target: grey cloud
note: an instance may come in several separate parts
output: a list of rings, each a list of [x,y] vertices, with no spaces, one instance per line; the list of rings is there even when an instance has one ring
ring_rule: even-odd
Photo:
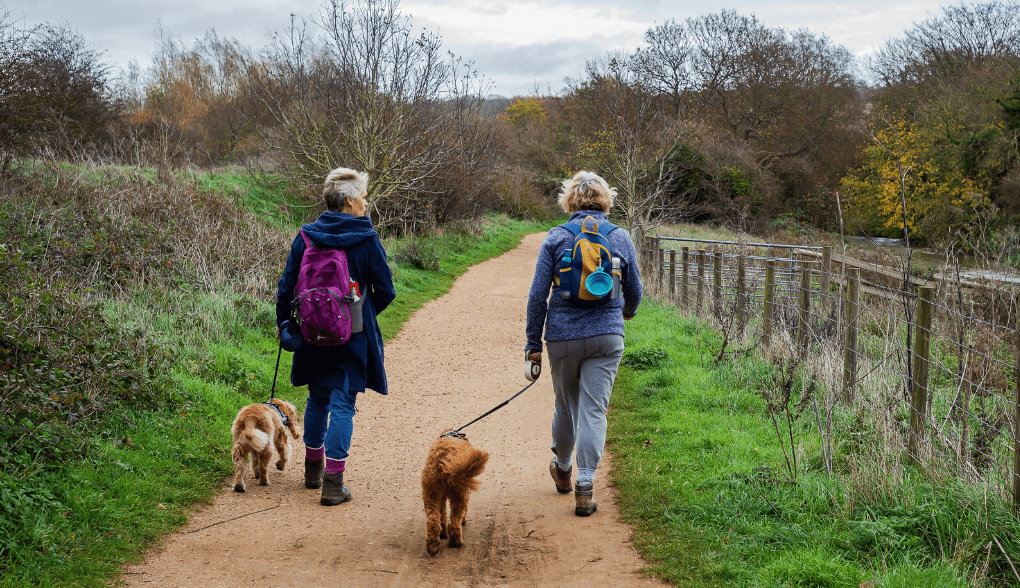
[[[628,35],[605,38],[594,38],[583,41],[554,41],[546,43],[516,47],[498,44],[479,44],[461,47],[449,47],[452,51],[474,61],[477,69],[493,82],[496,92],[503,95],[530,94],[538,85],[543,91],[547,88],[556,93],[564,86],[564,78],[577,78],[583,75],[586,62],[595,57],[603,55],[609,50],[632,40]]]
[[[264,45],[272,32],[288,26],[291,12],[303,17],[318,12],[321,2],[317,0],[296,0],[285,5],[278,4],[261,6],[255,2],[213,3],[179,1],[167,2],[156,0],[121,0],[69,2],[65,0],[37,0],[29,4],[9,9],[13,17],[28,27],[44,23],[66,23],[73,27],[104,54],[104,60],[111,65],[124,67],[131,58],[146,65],[155,46],[154,29],[159,22],[166,31],[190,45],[194,39],[203,37],[208,30],[214,29],[222,36],[233,37],[249,47],[258,48]]]

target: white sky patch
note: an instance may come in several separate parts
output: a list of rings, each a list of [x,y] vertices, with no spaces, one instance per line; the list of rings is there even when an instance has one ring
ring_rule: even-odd
[[[455,5],[433,4],[425,2],[407,2],[401,6],[423,26],[437,29],[444,39],[454,37],[460,45],[495,43],[514,47],[548,42],[552,40],[565,41],[624,35],[632,35],[638,42],[649,27],[648,21],[636,17],[632,11],[606,6],[588,6],[564,3],[467,3]]]

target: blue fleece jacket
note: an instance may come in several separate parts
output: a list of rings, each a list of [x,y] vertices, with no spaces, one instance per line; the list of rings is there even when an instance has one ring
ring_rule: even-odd
[[[636,312],[643,293],[635,248],[626,228],[618,228],[607,236],[612,256],[621,258],[622,296],[595,308],[578,308],[556,295],[550,295],[555,267],[563,251],[572,247],[575,235],[563,227],[554,227],[547,235],[539,253],[527,308],[527,343],[525,349],[529,351],[542,351],[543,325],[546,340],[569,340],[608,334],[624,335],[623,316],[632,317]],[[600,224],[608,221],[605,212],[585,210],[573,213],[568,222],[579,224],[590,215]]]
[[[325,211],[313,223],[304,225],[302,229],[314,246],[345,249],[347,253],[349,270],[353,279],[357,281],[365,298],[363,309],[364,331],[353,334],[347,344],[339,346],[317,346],[306,343],[294,355],[291,376],[293,386],[312,384],[333,388],[342,387],[344,373],[349,378],[350,390],[361,391],[367,388],[383,394],[388,394],[384,365],[383,342],[376,318],[396,297],[386,253],[368,217],[358,217],[345,213]],[[278,325],[287,320],[293,320],[291,304],[305,247],[304,241],[299,233],[295,238],[279,284],[276,308]]]

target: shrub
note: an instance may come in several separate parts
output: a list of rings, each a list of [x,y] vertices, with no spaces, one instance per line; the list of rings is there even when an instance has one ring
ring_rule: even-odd
[[[393,254],[393,259],[399,263],[407,264],[419,270],[434,271],[440,271],[440,254],[436,247],[419,239],[411,238],[403,248]]]

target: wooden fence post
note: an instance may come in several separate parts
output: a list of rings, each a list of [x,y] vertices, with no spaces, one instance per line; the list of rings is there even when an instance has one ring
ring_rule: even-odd
[[[690,302],[688,298],[689,292],[689,277],[688,279],[689,271],[689,247],[682,247],[682,281],[681,298],[684,304],[689,306]]]
[[[1013,508],[1014,514],[1020,514],[1020,332],[1018,332],[1017,351],[1015,361],[1015,375],[1014,380],[1015,392],[1014,399],[1015,403],[1014,410],[1014,429],[1013,433],[1014,441],[1014,462],[1013,495]],[[1018,328],[1020,328],[1020,319],[1018,319]],[[965,413],[964,418],[968,417]]]
[[[646,260],[648,272],[650,279],[654,277],[655,271],[655,266],[656,244],[654,236],[649,236],[647,244],[647,253]]]
[[[810,338],[809,334],[810,320],[811,279],[812,271],[812,262],[805,260],[800,260],[800,267],[799,313],[798,328],[798,339],[802,352],[806,352]]]
[[[703,294],[705,278],[705,266],[707,262],[707,250],[701,247],[698,251],[698,272],[697,295],[697,306],[699,310],[702,308],[703,302]]]
[[[722,252],[714,248],[713,251],[713,294],[715,310],[717,313],[721,312],[722,298]]]
[[[915,464],[919,464],[921,442],[925,434],[928,398],[928,387],[930,339],[932,320],[932,302],[934,290],[931,286],[921,286],[919,290],[919,297],[914,328],[915,336],[911,389],[910,435],[908,441],[908,459]]]
[[[775,305],[775,259],[769,259],[766,261],[765,276],[765,287],[762,330],[763,328],[763,344],[766,346],[770,344],[773,330],[774,307]]]
[[[650,275],[652,265],[650,261],[651,247],[651,237],[645,236],[643,240],[641,260],[643,267],[643,272],[646,276]]]
[[[669,251],[669,271],[670,275],[669,280],[669,293],[672,301],[676,302],[676,250],[671,248]]]
[[[820,282],[820,297],[821,307],[825,312],[831,306],[830,277],[831,270],[832,246],[823,246],[822,251],[822,256]]]
[[[658,278],[657,283],[658,287],[657,290],[661,292],[661,288],[663,287],[665,274],[665,251],[662,247],[660,238],[656,237],[657,263],[658,268],[657,273]]]
[[[736,313],[738,332],[742,332],[745,328],[746,318],[745,307],[746,303],[745,298],[745,255],[741,253],[738,257],[737,276]]]
[[[855,396],[857,356],[858,322],[860,297],[860,268],[848,268],[846,282],[846,327],[844,345],[843,400],[852,402]]]
[[[969,410],[971,402],[971,396],[972,390],[971,383],[965,376],[961,375],[962,381],[963,405],[960,409],[961,430],[959,448],[959,457],[961,465],[966,466],[969,460],[968,451],[969,425]],[[1014,475],[1016,476],[1018,471],[1016,462],[1014,465]],[[1014,493],[1016,492],[1016,485],[1020,480],[1014,479]],[[1014,504],[1017,497],[1014,494]]]

